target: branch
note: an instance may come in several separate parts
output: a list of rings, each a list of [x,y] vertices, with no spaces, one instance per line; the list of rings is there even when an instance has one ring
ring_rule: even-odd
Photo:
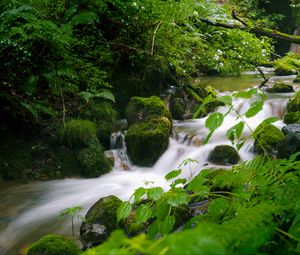
[[[226,28],[227,29],[235,29],[246,30],[252,33],[259,35],[266,36],[272,38],[279,39],[293,43],[300,44],[300,36],[297,36],[283,33],[279,31],[266,28],[254,27],[249,27],[238,25],[232,24],[228,24],[216,22],[203,18],[199,18],[200,21],[209,25]]]
[[[151,50],[150,54],[153,54],[154,52],[154,47],[156,34],[159,28],[162,23],[162,21],[160,21],[156,27],[153,33],[152,42]]]

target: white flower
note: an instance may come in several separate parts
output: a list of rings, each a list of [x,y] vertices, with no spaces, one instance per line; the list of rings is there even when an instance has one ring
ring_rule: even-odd
[[[220,56],[221,55],[223,54],[222,50],[218,49],[217,52]]]

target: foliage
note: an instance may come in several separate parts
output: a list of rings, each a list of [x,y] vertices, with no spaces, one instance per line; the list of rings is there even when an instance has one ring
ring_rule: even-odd
[[[77,213],[83,209],[83,207],[79,206],[75,206],[73,207],[64,209],[60,214],[59,217],[67,216],[71,217],[72,230],[73,238],[75,237],[74,228],[74,217],[76,217],[81,220],[84,218],[79,214]]]
[[[141,212],[136,214],[136,221],[150,224],[145,233],[130,239],[120,232],[114,232],[107,242],[93,249],[88,250],[83,254],[109,254],[113,253],[132,254],[140,253],[145,254],[193,254],[201,252],[205,254],[258,254],[262,251],[266,254],[280,254],[297,251],[299,242],[297,226],[298,222],[298,202],[300,194],[297,190],[299,183],[299,161],[295,161],[295,156],[285,160],[272,160],[259,156],[250,161],[235,166],[230,170],[214,173],[216,170],[204,170],[196,176],[183,189],[182,185],[186,180],[178,178],[178,170],[170,172],[165,178],[172,180],[169,191],[164,192],[160,187],[138,188],[132,196],[133,203],[130,207],[128,202],[123,202],[118,214],[119,219],[127,217],[130,209],[136,208]],[[190,216],[190,220],[182,227],[173,233],[175,221],[172,209],[182,205],[191,204],[196,201],[200,201],[209,198],[209,204],[207,212],[194,216]]]
[[[82,254],[80,250],[73,240],[68,240],[60,236],[56,235],[47,235],[43,237],[38,241],[31,246],[27,254],[30,255],[75,255]]]
[[[275,61],[274,63],[275,69],[275,73],[278,75],[289,75],[296,74],[300,72],[300,58],[297,54],[293,53],[289,53],[284,57]]]

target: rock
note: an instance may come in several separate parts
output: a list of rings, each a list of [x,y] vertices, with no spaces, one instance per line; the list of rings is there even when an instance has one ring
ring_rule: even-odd
[[[100,234],[105,226],[107,235],[109,235],[111,232],[119,227],[116,214],[118,208],[122,202],[120,199],[115,196],[108,196],[100,199],[90,208],[85,217],[85,221],[82,224],[80,228],[80,235],[82,240],[86,243],[91,243],[94,245],[103,242],[104,234]],[[96,232],[90,231],[88,236],[85,234],[87,229],[88,230],[94,229],[93,225],[102,225],[100,226],[96,226]],[[96,239],[96,235],[101,235],[101,239]],[[92,236],[90,240],[90,235]]]
[[[284,126],[282,129],[283,134],[287,135],[291,133],[295,133],[297,134],[299,133],[300,135],[300,123],[296,123],[298,124],[292,124]]]
[[[129,126],[130,125],[141,122],[146,121],[156,116],[162,117],[166,117],[170,122],[172,121],[170,112],[169,111],[164,103],[159,97],[155,96],[152,96],[148,98],[138,97],[132,97],[125,111],[126,113],[126,117],[128,121]]]
[[[267,89],[266,91],[270,93],[289,93],[294,92],[293,86],[288,84],[280,83],[275,83],[272,87]]]
[[[169,140],[169,135],[171,127],[171,124],[167,118],[162,117],[158,118],[153,118],[147,121],[133,125],[130,127],[125,136],[125,140],[126,142],[128,155],[132,162],[135,164],[143,166],[152,166],[155,162],[162,154],[166,150],[168,146]]]
[[[254,151],[260,154],[263,154],[276,155],[278,148],[278,146],[284,138],[284,136],[282,132],[272,124],[260,124],[255,130],[253,134],[255,140],[254,145]]]
[[[107,239],[107,235],[106,228],[104,225],[98,224],[91,224],[87,223],[81,226],[80,232],[81,238],[84,240],[88,240],[88,242],[83,244],[86,247],[91,247],[96,244],[101,243]]]
[[[210,152],[208,160],[210,162],[219,165],[232,165],[237,164],[240,160],[239,154],[238,153],[234,147],[227,145],[220,145],[218,146],[217,146]]]
[[[198,136],[194,136],[191,141],[193,146],[194,146],[198,147],[202,145],[202,141]]]
[[[105,151],[104,154],[106,158],[112,167],[114,166],[115,162],[114,154],[113,152],[109,150],[110,151]]]
[[[280,143],[278,151],[278,157],[283,158],[288,158],[295,153],[299,152],[300,150],[300,133],[291,132],[290,131],[281,143]],[[298,159],[299,161],[299,157],[298,155]]]
[[[121,169],[126,170],[126,171],[130,170],[130,168],[127,163],[123,162],[121,162],[121,166],[120,164]]]
[[[104,154],[104,150],[99,141],[97,137],[93,137],[87,142],[85,147],[76,150],[76,156],[80,166],[81,175],[84,177],[92,178],[97,177],[109,172],[112,168],[108,160],[105,156]]]
[[[300,69],[300,61],[299,57],[295,54],[291,54],[291,53],[286,56],[275,61],[275,74],[278,75],[290,75],[297,74],[297,73]]]
[[[300,91],[299,91],[295,93],[295,94],[289,101],[286,108],[286,113],[284,117],[284,123],[289,124],[296,123],[300,121]]]
[[[299,123],[300,121],[300,111],[296,112],[292,112],[286,113],[284,116],[284,120],[282,121],[286,124],[288,124]]]
[[[43,237],[38,241],[31,246],[27,254],[28,255],[64,255],[62,254],[71,255],[76,255],[81,254],[81,252],[79,248],[75,243],[73,240],[69,240],[57,235],[54,235],[50,234],[52,235],[47,235]]]
[[[294,81],[296,83],[300,83],[300,74],[298,74],[298,75]]]
[[[174,119],[180,120],[183,119],[185,112],[184,104],[182,99],[180,98],[172,98],[170,104],[170,109],[173,120]]]

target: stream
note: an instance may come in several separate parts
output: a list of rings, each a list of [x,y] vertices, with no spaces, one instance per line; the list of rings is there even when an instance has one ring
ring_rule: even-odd
[[[189,179],[205,168],[221,167],[206,162],[210,152],[216,145],[232,143],[226,138],[226,131],[240,121],[235,113],[231,112],[225,119],[223,125],[216,130],[208,144],[201,144],[208,132],[204,125],[207,117],[193,120],[174,121],[173,133],[168,148],[152,168],[139,167],[131,164],[127,157],[125,148],[114,149],[117,135],[122,136],[122,134],[115,134],[112,140],[111,145],[115,159],[115,165],[112,172],[95,179],[69,179],[31,182],[27,183],[13,182],[0,182],[0,254],[24,254],[27,247],[45,234],[54,233],[72,237],[71,221],[67,218],[58,218],[61,211],[69,207],[80,206],[85,209],[80,214],[84,216],[87,211],[99,198],[110,195],[115,195],[123,199],[128,199],[136,188],[143,186],[160,186],[168,190],[168,182],[163,178],[169,171],[176,169],[181,162],[188,158],[194,159],[199,162],[184,167],[180,177]],[[252,131],[266,118],[274,116],[283,117],[286,103],[291,94],[268,94],[263,110],[253,117],[246,120]],[[248,140],[239,152],[242,161],[253,158],[253,141]],[[241,113],[245,113],[254,99],[234,99],[235,108]],[[222,81],[222,86],[227,82],[235,85],[234,78],[217,77],[211,78],[209,84],[216,87],[215,83]],[[246,75],[253,76],[250,83],[247,79],[243,88],[259,84],[260,82],[255,72]],[[246,126],[242,136],[248,137],[251,132]],[[219,107],[218,111],[223,113],[227,112],[228,107]],[[280,128],[284,125],[280,120],[273,124]],[[291,81],[294,77],[281,77],[280,79],[286,79]],[[80,224],[77,220],[76,229],[77,234]],[[129,170],[124,170],[124,163],[129,166]],[[230,90],[226,88],[217,88],[221,91]],[[230,92],[221,92],[222,95]],[[235,78],[240,80],[243,76]],[[274,77],[271,79],[279,79]]]

